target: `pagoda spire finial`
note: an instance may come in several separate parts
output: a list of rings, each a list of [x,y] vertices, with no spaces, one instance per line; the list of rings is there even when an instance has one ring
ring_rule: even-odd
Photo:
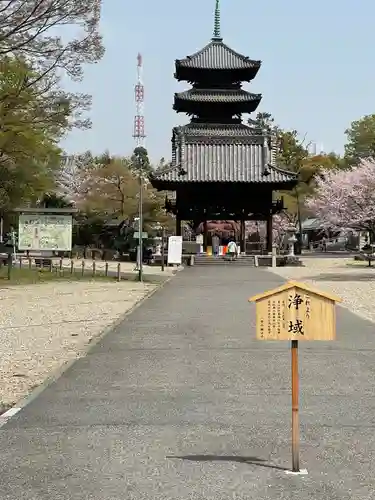
[[[213,40],[222,40],[221,33],[221,28],[220,23],[221,25],[220,5],[220,0],[216,0],[215,14],[214,19],[214,23]]]

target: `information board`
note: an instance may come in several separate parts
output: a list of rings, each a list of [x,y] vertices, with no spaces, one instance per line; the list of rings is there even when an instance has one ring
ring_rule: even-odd
[[[168,239],[168,264],[176,264],[180,265],[182,262],[182,236],[170,236]]]
[[[71,251],[72,245],[72,215],[38,214],[20,214],[19,221],[18,250],[23,251],[28,250],[51,251]]]
[[[340,298],[313,288],[305,284],[290,282],[285,285],[249,299],[256,302],[256,332],[258,340],[316,340],[329,341],[335,339],[336,329],[335,304],[341,300]]]

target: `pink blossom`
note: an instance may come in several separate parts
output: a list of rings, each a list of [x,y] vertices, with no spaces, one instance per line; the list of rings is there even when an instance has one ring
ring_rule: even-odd
[[[273,243],[280,246],[286,233],[288,228],[292,225],[295,225],[294,217],[292,215],[285,212],[283,212],[274,215],[272,223],[273,227]],[[246,231],[249,236],[253,236],[258,241],[264,242],[266,239],[266,221],[247,221],[246,224]]]
[[[349,228],[359,230],[368,230],[373,231],[375,228],[375,163],[371,160],[366,160],[350,170],[323,170],[316,179],[317,186],[314,195],[306,200],[306,205],[322,222],[323,226],[335,229],[345,229]]]

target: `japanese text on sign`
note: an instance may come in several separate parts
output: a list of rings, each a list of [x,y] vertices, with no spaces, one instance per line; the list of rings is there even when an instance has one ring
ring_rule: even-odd
[[[256,302],[257,332],[257,338],[264,340],[333,340],[335,336],[335,302],[341,300],[325,292],[321,292],[301,283],[290,282],[285,285],[252,298]]]

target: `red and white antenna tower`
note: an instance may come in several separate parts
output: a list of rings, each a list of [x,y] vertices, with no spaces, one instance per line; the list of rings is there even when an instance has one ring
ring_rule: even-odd
[[[137,57],[137,83],[135,86],[135,94],[136,110],[136,114],[134,118],[134,127],[133,136],[136,142],[136,147],[144,147],[145,139],[146,138],[145,131],[144,108],[144,97],[143,72],[143,68],[142,55],[139,53]]]

